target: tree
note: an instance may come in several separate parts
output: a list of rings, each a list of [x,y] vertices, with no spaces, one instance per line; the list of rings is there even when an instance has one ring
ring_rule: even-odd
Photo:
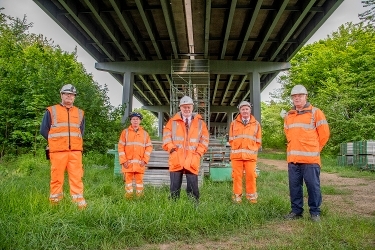
[[[375,77],[375,29],[371,26],[365,26],[363,23],[357,24],[348,23],[339,27],[338,31],[334,32],[326,39],[306,46],[301,49],[291,61],[291,68],[287,75],[281,77],[281,81],[283,88],[281,96],[285,102],[289,99],[290,91],[293,86],[297,84],[301,84],[305,86],[309,93],[308,97],[312,104],[323,110],[326,115],[331,131],[331,137],[326,149],[332,152],[338,152],[340,143],[352,141],[375,139],[375,130],[368,124],[374,124],[375,118],[374,109]]]
[[[281,149],[285,149],[286,141],[285,135],[283,129],[284,124],[283,119],[280,115],[280,111],[283,109],[287,109],[287,106],[283,104],[271,101],[271,103],[267,104],[263,102],[261,104],[262,138],[262,147],[265,148]]]
[[[41,35],[30,34],[26,33],[31,24],[27,24],[26,17],[22,20],[6,16],[0,13],[0,112],[1,118],[0,123],[0,156],[10,152],[20,152],[44,146],[46,142],[39,134],[39,127],[46,107],[61,102],[59,90],[64,84],[70,83],[76,86],[78,93],[75,104],[77,106],[85,111],[86,127],[84,138],[84,146],[85,152],[90,151],[106,152],[118,139],[118,133],[121,129],[121,118],[120,113],[123,107],[111,107],[107,94],[109,89],[100,87],[86,71],[82,64],[77,61],[76,52],[69,53],[61,50],[59,46],[54,45],[52,41],[45,38]]]
[[[369,24],[373,26],[375,26],[375,0],[366,0],[360,2],[364,5],[362,6],[366,8],[371,7],[364,12],[358,15],[360,20]]]

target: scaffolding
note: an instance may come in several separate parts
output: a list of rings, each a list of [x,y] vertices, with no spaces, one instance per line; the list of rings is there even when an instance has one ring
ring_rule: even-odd
[[[183,59],[172,59],[171,66],[171,77],[172,79],[170,95],[170,114],[172,115],[179,111],[179,100],[186,95],[192,98],[194,102],[194,112],[198,113],[202,116],[208,127],[209,127],[210,115],[210,83],[209,60],[205,59],[191,59],[195,57],[189,56],[189,58]]]

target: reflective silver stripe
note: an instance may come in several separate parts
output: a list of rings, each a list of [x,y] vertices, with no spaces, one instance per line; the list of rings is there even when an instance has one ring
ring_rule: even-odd
[[[238,153],[242,153],[255,154],[256,156],[257,152],[257,151],[250,150],[244,149],[239,149],[235,150],[231,150],[231,153],[235,154]]]
[[[56,194],[50,194],[50,198],[57,198],[63,196],[63,193],[60,193]]]
[[[86,201],[84,200],[82,200],[78,202],[77,203],[78,206],[82,206],[87,205]]]
[[[256,139],[256,143],[257,142],[261,143],[263,141],[260,139]]]
[[[83,195],[81,194],[74,194],[76,195],[72,195],[73,200],[74,199],[83,198]]]
[[[125,129],[125,134],[126,132],[125,137],[125,142],[127,142],[128,138],[128,129]]]
[[[128,142],[127,141],[126,146],[134,145],[138,145],[143,147],[146,145],[140,142]]]
[[[178,148],[183,148],[183,145],[181,144],[176,144],[174,145]]]
[[[119,140],[119,144],[125,145],[127,144],[123,141]]]
[[[230,136],[232,137],[229,137],[229,140],[234,140],[234,137]]]
[[[206,142],[202,142],[202,144],[208,147],[208,144],[210,143]]]
[[[152,143],[148,143],[144,145],[147,147],[148,146],[152,146]]]
[[[192,138],[189,140],[191,143],[195,143],[198,142],[198,139],[194,138]]]
[[[316,127],[320,127],[319,126],[324,124],[328,124],[327,120],[322,120],[316,123]]]
[[[177,127],[177,122],[176,121],[172,121],[172,137],[176,135]]]
[[[210,139],[209,138],[209,137],[203,135],[200,137],[206,140]]]
[[[144,187],[143,184],[136,184],[136,188],[137,187],[143,188]]]
[[[48,138],[63,137],[67,137],[68,136],[73,137],[77,137],[81,138],[82,137],[81,133],[72,132],[68,133],[69,132],[65,132],[61,133],[58,133],[50,134],[49,133]]]
[[[170,136],[171,134],[171,132],[169,131],[165,133],[164,132],[164,136]]]
[[[133,188],[126,190],[127,193],[133,193]]]
[[[288,156],[293,155],[305,156],[312,157],[320,156],[320,153],[318,152],[311,152],[299,151],[294,150],[287,152],[287,154]]]
[[[126,184],[127,187],[132,187],[132,183],[128,183],[130,184]]]
[[[144,153],[147,155],[151,155],[151,153],[147,151]]]
[[[256,120],[256,125],[254,130],[254,134],[255,138],[258,131],[259,127],[258,128],[259,124]]]
[[[144,131],[144,141],[143,146],[146,147],[146,131]]]
[[[195,146],[188,146],[186,149],[188,150],[195,151],[197,147]]]
[[[183,141],[184,139],[184,137],[176,136],[172,136],[172,139],[175,141]]]
[[[165,144],[171,142],[172,140],[173,139],[169,138],[164,139],[163,137],[163,144]]]
[[[251,136],[246,134],[241,134],[234,136],[234,139],[241,138],[245,138],[250,139],[254,141],[256,140],[256,137],[255,136]]]
[[[57,123],[50,126],[52,127],[56,127],[54,128],[59,127],[67,127],[67,126],[79,128],[80,126],[79,124],[73,123],[68,124],[70,123]]]
[[[127,162],[132,163],[137,163],[142,164],[142,161],[140,160],[130,160]]]
[[[314,125],[302,123],[292,123],[294,124],[290,124],[289,126],[287,125],[283,127],[286,127],[287,129],[294,128],[302,128],[309,129],[313,129],[315,128]]]
[[[119,152],[119,155],[125,155],[125,152]]]
[[[54,106],[56,105],[52,106],[51,110],[52,112],[52,116],[53,118],[51,126],[57,124],[57,115],[56,106]]]

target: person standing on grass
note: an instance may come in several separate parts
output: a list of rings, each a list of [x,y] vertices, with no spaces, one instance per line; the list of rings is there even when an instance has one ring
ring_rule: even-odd
[[[233,194],[232,200],[236,203],[242,203],[242,184],[243,174],[245,170],[246,190],[246,199],[251,203],[257,203],[258,193],[257,195],[256,180],[257,175],[256,170],[257,155],[261,145],[261,127],[259,123],[251,113],[251,109],[252,105],[246,101],[242,101],[238,107],[240,112],[236,119],[231,123],[229,133],[229,142],[231,149],[230,157],[232,166]]]
[[[81,209],[86,208],[87,204],[83,196],[83,184],[82,180],[83,174],[82,154],[83,148],[83,137],[85,125],[84,111],[74,106],[74,103],[77,92],[75,87],[70,84],[65,84],[60,91],[61,103],[48,107],[44,115],[40,128],[40,132],[43,137],[48,140],[48,145],[47,158],[50,159],[51,165],[50,195],[49,199],[52,204],[57,204],[62,200],[63,196],[64,172],[68,172],[70,188],[70,192],[73,202]]]
[[[283,217],[288,220],[298,219],[303,217],[303,181],[305,182],[308,194],[308,202],[311,221],[320,221],[320,208],[322,201],[320,186],[320,171],[321,165],[320,152],[328,141],[330,134],[329,127],[324,113],[319,109],[311,105],[307,100],[308,93],[306,89],[303,85],[295,85],[290,92],[294,107],[284,116],[284,130],[287,141],[287,155],[291,212],[287,215]]]
[[[169,152],[170,190],[170,198],[174,200],[178,199],[180,196],[183,174],[185,174],[187,182],[187,186],[186,191],[189,197],[192,197],[197,203],[199,200],[198,175],[202,156],[207,151],[209,140],[209,135],[207,127],[201,115],[193,112],[194,102],[189,96],[185,96],[180,99],[179,107],[181,112],[177,112],[167,123],[163,131],[163,149]]]
[[[129,199],[133,198],[133,182],[135,179],[136,187],[136,196],[141,198],[144,194],[144,190],[143,179],[147,163],[149,162],[150,156],[153,148],[149,134],[140,125],[143,118],[142,114],[133,111],[129,116],[131,125],[122,131],[118,144],[119,161],[123,171],[125,186],[125,198]]]

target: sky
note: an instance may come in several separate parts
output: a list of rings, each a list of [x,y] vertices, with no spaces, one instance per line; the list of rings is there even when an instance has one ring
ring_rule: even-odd
[[[102,85],[106,84],[109,90],[108,95],[113,106],[117,106],[121,104],[122,100],[122,85],[107,72],[99,71],[95,69],[95,65],[96,61],[83,49],[41,9],[35,4],[33,0],[0,0],[0,7],[6,8],[1,13],[22,19],[26,15],[27,23],[33,23],[33,27],[29,31],[30,33],[43,34],[46,38],[51,39],[65,51],[72,52],[77,48],[77,60],[83,64],[87,72],[92,74],[95,81]],[[347,22],[359,23],[358,14],[365,11],[360,0],[345,0],[310,39],[308,44],[325,38],[333,32],[337,30],[339,26]],[[280,87],[275,78],[261,94],[261,101],[269,101],[270,97],[269,93]],[[133,101],[133,108],[140,108],[142,104],[134,98]]]

